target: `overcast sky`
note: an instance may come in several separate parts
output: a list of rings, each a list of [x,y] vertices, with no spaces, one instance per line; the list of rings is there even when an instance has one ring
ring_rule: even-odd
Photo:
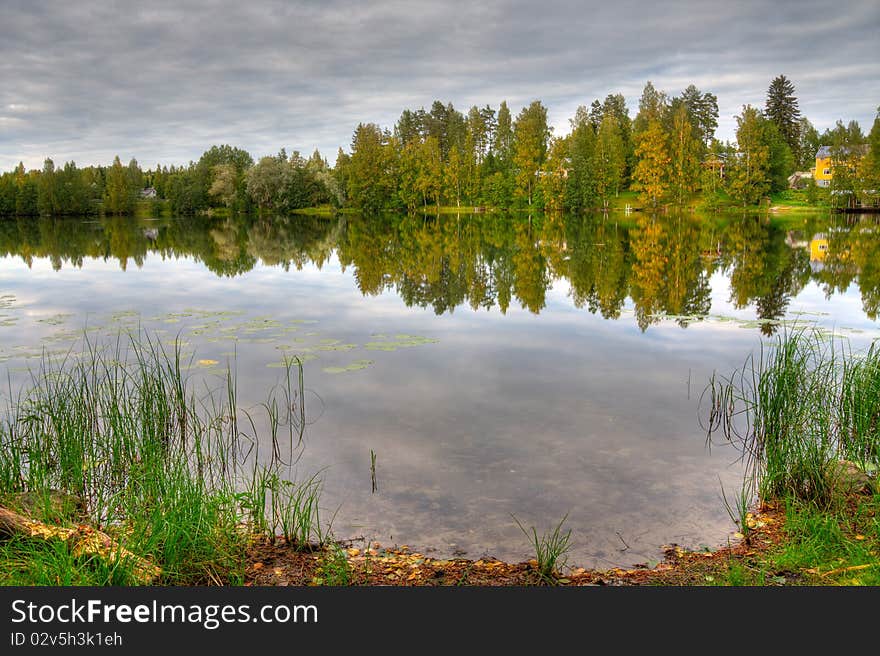
[[[9,170],[20,160],[35,168],[49,155],[58,163],[73,159],[78,165],[109,164],[116,153],[125,161],[134,156],[145,167],[196,160],[210,145],[226,143],[247,149],[256,158],[285,148],[309,154],[317,147],[333,164],[340,145],[347,151],[357,122],[375,122],[391,128],[404,108],[427,107],[438,98],[465,112],[473,104],[497,106],[505,98],[514,115],[535,98],[544,102],[557,135],[565,134],[577,106],[612,93],[623,93],[633,117],[646,80],[675,96],[690,83],[717,95],[720,113],[718,138],[734,139],[735,116],[746,102],[763,107],[768,83],[780,73],[793,81],[801,111],[820,130],[854,118],[868,131],[880,101],[880,8],[879,0],[649,2],[509,1],[492,2],[340,1],[292,2],[86,1],[0,0],[0,170]]]

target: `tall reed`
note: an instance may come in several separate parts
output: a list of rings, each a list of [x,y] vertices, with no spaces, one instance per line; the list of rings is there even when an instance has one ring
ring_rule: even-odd
[[[880,448],[878,421],[880,417],[880,353],[873,347],[865,353],[854,353],[847,342],[810,327],[787,325],[770,346],[762,345],[758,354],[749,356],[742,367],[728,377],[712,376],[702,399],[708,402],[707,438],[710,444],[718,434],[739,447],[746,465],[746,473],[754,482],[761,498],[792,496],[825,504],[830,498],[833,486],[830,466],[838,459],[853,460],[867,468],[876,466]]]
[[[152,558],[162,567],[164,583],[236,582],[241,576],[247,538],[253,531],[273,535],[280,530],[299,543],[325,539],[328,527],[321,527],[318,509],[319,480],[314,476],[298,482],[295,466],[304,447],[305,411],[301,362],[290,362],[283,381],[270,390],[267,401],[253,409],[238,407],[235,373],[229,366],[222,392],[185,373],[192,361],[185,358],[179,341],[167,345],[143,332],[97,343],[84,336],[80,353],[71,352],[61,359],[44,357],[18,392],[11,387],[0,424],[0,500],[11,502],[25,494],[66,494],[78,500],[89,522],[116,535],[132,552]],[[278,439],[285,430],[288,440]]]

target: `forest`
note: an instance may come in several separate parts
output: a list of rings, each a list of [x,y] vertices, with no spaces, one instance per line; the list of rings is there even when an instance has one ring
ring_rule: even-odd
[[[198,161],[143,170],[134,157],[126,164],[117,156],[110,165],[78,168],[72,160],[58,166],[48,157],[41,169],[27,170],[23,164],[0,176],[0,216],[131,214],[143,200],[182,216],[211,211],[288,213],[306,208],[327,207],[373,213],[385,210],[429,211],[442,207],[580,211],[607,208],[622,191],[637,192],[637,202],[645,209],[695,204],[709,210],[723,206],[753,207],[789,187],[788,177],[796,171],[810,172],[820,145],[830,147],[833,177],[829,188],[819,189],[808,175],[808,197],[874,203],[880,188],[880,108],[867,135],[857,121],[842,122],[821,133],[800,112],[793,82],[781,74],[769,84],[764,108],[744,104],[737,118],[736,142],[715,139],[718,117],[717,96],[691,85],[675,96],[655,88],[650,81],[644,87],[633,119],[621,93],[578,107],[567,135],[553,135],[545,105],[537,99],[514,115],[504,100],[497,108],[472,106],[466,113],[438,100],[428,109],[404,109],[393,129],[363,122],[354,129],[349,153],[340,148],[333,165],[317,150],[309,157],[285,150],[256,160],[245,150],[225,144],[210,147]]]

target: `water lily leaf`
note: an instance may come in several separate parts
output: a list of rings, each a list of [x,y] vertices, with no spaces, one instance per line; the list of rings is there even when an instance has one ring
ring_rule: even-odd
[[[330,344],[326,345],[320,346],[315,347],[315,350],[324,351],[348,351],[357,348],[357,344]]]
[[[362,359],[363,360],[358,360],[346,366],[342,367],[337,366],[324,368],[323,371],[327,373],[334,374],[342,373],[364,369],[374,363],[372,360],[368,360]]]

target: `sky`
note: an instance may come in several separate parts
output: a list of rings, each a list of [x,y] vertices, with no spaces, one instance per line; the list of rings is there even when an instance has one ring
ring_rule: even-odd
[[[839,120],[857,120],[867,133],[880,106],[880,3],[876,0],[721,1],[685,2],[577,1],[420,2],[415,0],[281,2],[95,1],[0,0],[0,170],[10,170],[21,160],[29,168],[39,168],[46,157],[83,166],[136,158],[143,168],[196,161],[210,145],[227,143],[248,150],[255,159],[284,149],[310,154],[316,147],[333,165],[339,147],[350,151],[351,135],[360,121],[392,128],[403,109],[429,108],[436,98],[464,112],[473,105],[497,107],[505,99],[514,115],[535,99],[543,101],[556,136],[567,134],[576,109],[610,93],[623,93],[633,118],[645,82],[676,96],[690,83],[718,97],[720,140],[735,140],[735,117],[746,103],[763,107],[771,79],[783,73],[793,82],[801,111],[821,132]]]

